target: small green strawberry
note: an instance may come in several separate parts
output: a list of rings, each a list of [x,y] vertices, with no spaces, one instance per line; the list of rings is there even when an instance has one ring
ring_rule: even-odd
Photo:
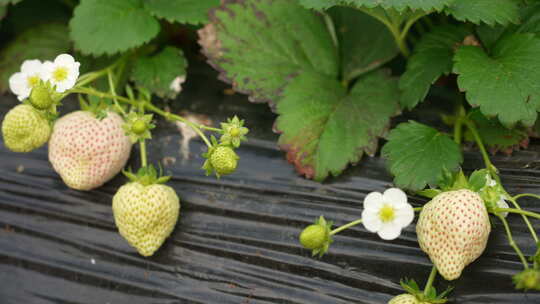
[[[48,141],[51,134],[51,127],[49,121],[39,112],[30,105],[20,104],[9,111],[6,115],[2,124],[2,131],[4,142],[8,149],[15,152],[29,152],[42,146]]]
[[[173,230],[179,217],[180,209],[180,201],[174,189],[166,185],[154,183],[150,184],[145,184],[139,181],[133,181],[122,186],[117,192],[113,198],[113,212],[115,221],[120,233],[128,242],[131,246],[135,247],[140,254],[144,256],[152,256],[160,247]]]
[[[330,245],[333,241],[330,233],[332,226],[333,222],[327,222],[323,216],[320,216],[315,222],[315,223],[306,227],[301,233],[299,237],[299,240],[303,247],[312,250],[312,256],[319,255],[321,258],[328,250]]]
[[[216,139],[213,137],[211,137],[213,145],[209,148],[207,152],[203,154],[203,157],[207,158],[202,168],[206,170],[206,174],[209,175],[214,171],[218,179],[221,175],[225,175],[233,173],[236,170],[239,158],[231,146],[226,145],[218,144]]]
[[[51,89],[47,85],[41,82],[34,86],[31,92],[30,97],[30,103],[36,108],[42,110],[48,109],[50,107],[55,103],[51,95]]]
[[[391,299],[388,303],[389,304],[429,304],[429,302],[427,302],[419,301],[414,295],[408,294],[401,294]]]
[[[328,235],[325,227],[320,225],[314,224],[310,225],[303,230],[299,237],[300,242],[305,248],[313,250],[322,247],[327,240],[328,239]]]
[[[210,161],[215,171],[220,175],[226,175],[232,173],[236,170],[237,164],[239,158],[232,148],[225,146],[217,147],[210,157]]]
[[[427,253],[441,275],[447,280],[453,280],[459,278],[464,268],[479,257],[483,252],[486,246],[491,229],[489,218],[484,202],[478,193],[465,189],[445,192],[436,196],[424,206],[420,214],[416,229],[419,243],[422,250]]]

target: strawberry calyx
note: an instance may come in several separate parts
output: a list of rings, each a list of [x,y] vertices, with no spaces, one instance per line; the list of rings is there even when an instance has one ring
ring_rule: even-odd
[[[414,279],[409,279],[405,278],[400,281],[400,284],[404,290],[408,293],[412,295],[421,303],[427,303],[440,304],[445,303],[449,300],[445,297],[452,291],[453,287],[449,287],[444,291],[438,294],[436,288],[432,286],[428,286],[428,291],[422,291]]]
[[[132,182],[137,182],[145,186],[156,184],[163,184],[170,180],[171,176],[162,176],[162,172],[161,167],[159,173],[152,165],[148,165],[148,166],[140,168],[137,173],[133,173],[130,169],[122,171],[125,176]]]
[[[131,112],[127,115],[126,120],[122,127],[127,135],[130,139],[132,143],[135,143],[142,140],[151,139],[151,130],[156,127],[152,122],[153,118],[153,114],[143,114],[135,112]]]

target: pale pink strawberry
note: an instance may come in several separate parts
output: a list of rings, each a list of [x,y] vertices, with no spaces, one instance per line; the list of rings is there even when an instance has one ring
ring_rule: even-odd
[[[477,193],[466,189],[444,192],[435,197],[422,208],[416,228],[419,244],[423,251],[427,253],[441,275],[447,280],[453,280],[458,278],[466,266],[478,258],[483,252],[486,246],[491,228],[487,211],[484,202]]]
[[[89,190],[99,187],[109,180],[122,170],[129,157],[132,145],[122,126],[123,120],[119,115],[113,112],[108,112],[106,117],[100,120],[95,117],[93,113],[85,111],[77,111],[61,117],[55,124],[49,143],[49,159],[57,173],[61,176],[66,185],[74,189],[83,190]]]

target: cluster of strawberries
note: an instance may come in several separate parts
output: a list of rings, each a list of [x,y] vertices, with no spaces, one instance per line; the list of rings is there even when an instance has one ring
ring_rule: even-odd
[[[6,147],[15,152],[29,152],[48,143],[48,157],[55,171],[59,174],[66,185],[73,189],[86,191],[98,188],[118,174],[125,166],[129,158],[133,144],[151,138],[150,130],[155,127],[151,122],[153,116],[132,112],[127,114],[122,110],[118,113],[101,102],[90,106],[80,96],[83,110],[76,111],[59,118],[56,109],[62,99],[72,92],[76,92],[79,64],[70,55],[64,54],[58,57],[55,63],[42,63],[37,60],[26,61],[22,67],[21,72],[14,74],[10,80],[10,88],[22,102],[7,113],[2,123],[2,133]],[[112,208],[116,224],[121,235],[143,256],[151,256],[163,243],[173,230],[178,220],[180,209],[180,201],[174,189],[164,184],[170,177],[160,177],[152,166],[144,164],[137,173],[123,171],[130,181],[118,189],[113,198]],[[208,159],[203,166],[208,174],[213,172],[218,176],[233,173],[237,166],[238,157],[232,148],[238,147],[248,131],[243,122],[236,117],[222,124],[222,136],[219,144],[213,136],[213,143],[205,155]]]

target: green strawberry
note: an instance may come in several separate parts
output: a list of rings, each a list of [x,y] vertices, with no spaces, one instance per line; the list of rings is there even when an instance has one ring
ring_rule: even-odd
[[[328,239],[328,235],[326,227],[316,224],[312,224],[314,225],[310,225],[303,230],[299,237],[300,242],[305,248],[310,249],[314,249],[321,248],[325,244]]]
[[[235,172],[239,158],[232,148],[225,146],[218,146],[212,153],[209,160],[213,168],[218,175],[225,175]]]
[[[464,268],[479,257],[483,252],[486,246],[491,228],[487,211],[484,203],[478,193],[463,188],[462,190],[444,192],[436,196],[424,206],[420,214],[416,229],[419,243],[422,250],[427,253],[441,275],[447,280],[453,280],[459,278]]]
[[[389,304],[429,304],[429,302],[427,302],[419,301],[414,295],[408,294],[401,294],[391,299],[388,303]]]
[[[139,182],[131,182],[121,186],[113,198],[113,212],[116,224],[120,233],[128,242],[131,246],[135,247],[140,254],[144,256],[151,256],[163,243],[173,230],[177,222],[180,210],[180,202],[176,193],[171,187],[160,184],[156,184],[144,185]]]
[[[39,112],[30,105],[20,104],[9,111],[6,115],[2,124],[2,131],[4,142],[8,149],[15,152],[29,152],[42,146],[48,141],[51,134],[51,127],[49,121]]]
[[[53,98],[51,96],[51,91],[52,91],[46,84],[40,83],[36,85],[35,85],[32,90],[30,96],[30,102],[35,108],[43,110],[48,109],[54,102]]]

